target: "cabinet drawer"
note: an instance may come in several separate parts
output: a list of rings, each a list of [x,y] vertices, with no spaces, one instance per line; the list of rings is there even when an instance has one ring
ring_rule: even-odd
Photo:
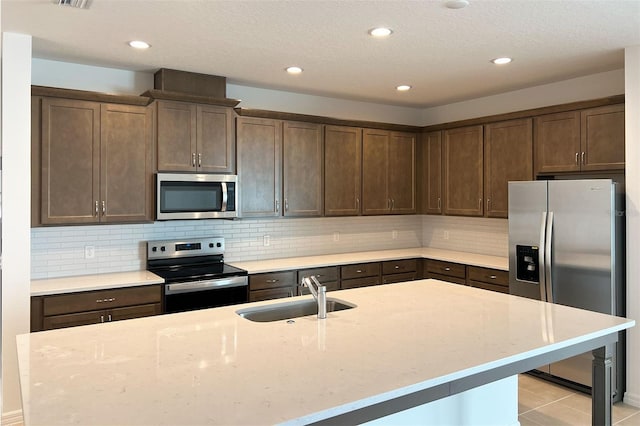
[[[380,284],[380,280],[379,276],[370,277],[347,279],[343,279],[341,282],[341,288],[344,289],[378,285]]]
[[[341,276],[343,280],[346,279],[376,276],[380,275],[380,263],[375,262],[373,263],[356,264],[350,265],[346,265],[341,267]]]
[[[296,286],[296,271],[283,271],[281,272],[275,272],[251,275],[249,277],[249,289],[254,290],[267,289],[283,287],[288,287]]]
[[[457,284],[466,285],[466,279],[462,278],[454,277],[445,275],[430,273],[428,277],[429,278],[435,279],[443,281]]]
[[[384,275],[404,273],[409,272],[413,272],[417,271],[417,259],[407,259],[405,260],[386,261],[382,263],[382,272]]]
[[[49,316],[44,318],[43,323],[43,330],[48,330],[85,325],[94,324],[106,321],[105,311],[91,311],[89,312],[84,312]]]
[[[476,281],[469,281],[469,285],[472,287],[503,293],[509,294],[509,290],[508,286],[499,285]]]
[[[509,273],[506,271],[492,269],[472,266],[468,266],[468,275],[469,281],[473,281],[482,282],[494,285],[499,285],[504,286],[508,288],[509,284]]]
[[[152,286],[144,286],[116,289],[94,291],[48,296],[43,299],[43,312],[44,316],[57,315],[88,311],[101,310],[127,306],[157,303],[161,303],[161,285],[154,285]]]
[[[334,282],[338,282],[338,267],[322,267],[320,268],[314,268],[299,270],[297,283],[300,283],[302,278],[308,276],[312,275],[316,277],[320,283]]]
[[[404,272],[406,273],[392,274],[388,275],[384,275],[382,280],[383,284],[397,283],[400,282],[411,281],[416,279],[416,272]]]
[[[284,287],[269,289],[264,289],[252,291],[249,292],[249,302],[253,302],[266,300],[277,299],[281,298],[292,297],[296,295],[296,287],[288,286],[289,287]]]
[[[106,314],[111,315],[111,321],[115,321],[122,320],[139,318],[158,315],[162,314],[161,303],[157,303],[153,304],[150,304],[111,309]]]
[[[428,259],[427,262],[427,273],[433,273],[453,277],[465,279],[466,277],[466,265],[449,262]]]

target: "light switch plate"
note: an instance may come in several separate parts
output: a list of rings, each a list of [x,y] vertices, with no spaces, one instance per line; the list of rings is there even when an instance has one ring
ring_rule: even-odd
[[[84,255],[85,259],[93,259],[95,256],[95,246],[93,246],[87,245],[89,246],[85,246],[85,251]]]

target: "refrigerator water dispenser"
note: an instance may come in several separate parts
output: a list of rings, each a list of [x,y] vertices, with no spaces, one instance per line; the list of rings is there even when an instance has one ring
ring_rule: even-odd
[[[538,262],[539,250],[537,246],[532,246],[516,245],[517,273],[516,280],[539,283],[539,266]]]

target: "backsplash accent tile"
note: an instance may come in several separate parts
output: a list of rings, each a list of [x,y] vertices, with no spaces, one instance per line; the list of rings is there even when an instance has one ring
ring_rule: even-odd
[[[269,219],[242,219],[234,221],[214,220],[157,222],[149,224],[77,226],[32,228],[31,235],[32,279],[138,270],[145,268],[146,250],[145,242],[149,240],[170,239],[206,236],[223,236],[226,240],[225,261],[257,260],[284,257],[292,257],[347,252],[422,247],[423,229],[423,220],[421,216],[402,216],[386,216],[331,218]],[[84,259],[85,247],[89,245],[95,247],[95,258]],[[269,246],[264,246],[264,235],[269,235]],[[393,231],[397,231],[397,237],[393,239]],[[336,234],[338,241],[334,241]]]
[[[497,256],[508,257],[508,219],[446,216],[423,215],[423,230],[422,243],[424,247],[428,247],[483,254]]]

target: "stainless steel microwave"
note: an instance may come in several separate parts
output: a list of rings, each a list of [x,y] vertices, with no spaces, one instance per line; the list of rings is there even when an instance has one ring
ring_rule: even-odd
[[[156,198],[156,220],[194,219],[212,219],[216,218],[229,219],[238,217],[237,210],[237,175],[199,174],[165,173],[157,173],[156,187],[157,191]]]

